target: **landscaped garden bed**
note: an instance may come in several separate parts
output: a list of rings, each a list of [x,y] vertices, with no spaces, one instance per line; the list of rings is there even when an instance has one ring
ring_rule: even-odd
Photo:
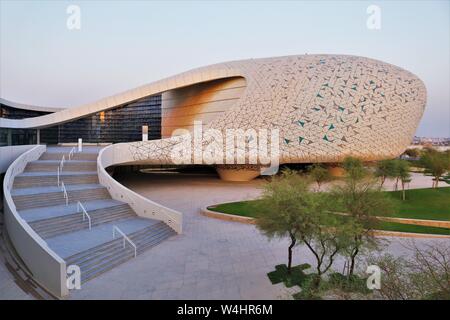
[[[431,220],[450,221],[450,187],[441,187],[443,188],[412,189],[406,191],[406,200],[401,201],[401,191],[385,192],[395,201],[395,205],[392,211],[387,215],[388,217],[418,219]],[[257,217],[257,212],[258,200],[244,201],[220,204],[208,207],[208,210],[222,213],[248,217]],[[384,221],[379,224],[379,230],[429,234],[450,235],[450,229],[437,227],[423,226]]]

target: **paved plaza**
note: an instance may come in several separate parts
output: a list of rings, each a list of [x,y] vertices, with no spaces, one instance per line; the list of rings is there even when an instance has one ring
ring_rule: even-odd
[[[130,188],[146,197],[183,213],[183,234],[175,236],[137,257],[90,281],[82,286],[82,290],[71,292],[71,299],[256,299],[289,299],[292,291],[287,289],[282,285],[272,285],[266,276],[277,264],[286,263],[287,240],[268,241],[253,225],[244,224],[213,219],[200,215],[200,208],[215,203],[252,199],[259,195],[263,180],[259,179],[250,182],[234,183],[221,181],[213,175],[168,174],[127,174],[119,180]],[[403,244],[407,239],[392,238],[385,249],[395,255],[407,254]],[[306,248],[300,246],[295,249],[294,263],[313,263],[313,258]],[[441,240],[416,239],[419,246],[432,241],[449,241]],[[343,261],[338,260],[335,265],[336,270],[342,270]]]

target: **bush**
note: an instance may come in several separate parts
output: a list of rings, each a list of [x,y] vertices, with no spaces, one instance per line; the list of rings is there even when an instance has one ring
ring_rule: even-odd
[[[331,273],[327,283],[328,289],[335,289],[340,290],[346,292],[358,292],[364,294],[368,294],[372,292],[367,287],[366,280],[367,279],[354,274],[349,276],[346,276],[340,273]]]

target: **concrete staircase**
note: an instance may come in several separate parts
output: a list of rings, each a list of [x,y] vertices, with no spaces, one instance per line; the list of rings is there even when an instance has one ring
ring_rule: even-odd
[[[81,281],[85,282],[134,257],[134,249],[129,243],[125,242],[125,247],[121,238],[115,239],[71,256],[65,259],[68,265],[76,264],[80,267],[82,276]],[[133,241],[137,248],[137,255],[152,247],[174,234],[174,231],[163,222],[162,222],[132,233],[127,236]]]
[[[96,158],[100,148],[88,147],[81,153],[76,153],[68,160],[70,148],[66,147],[49,147],[40,159],[29,163],[22,174],[18,175],[15,179],[11,193],[13,200],[20,215],[40,237],[46,241],[50,248],[66,261],[67,266],[74,264],[80,266],[83,283],[134,257],[135,253],[134,247],[119,234],[113,239],[113,227],[117,227],[137,246],[136,254],[140,254],[176,233],[164,222],[138,217],[127,203],[111,199],[108,190],[98,183],[98,178],[96,170]],[[57,178],[57,169],[64,154],[66,160],[59,178],[63,181],[67,192],[68,200],[67,204]],[[87,211],[89,218],[80,211],[79,201]]]

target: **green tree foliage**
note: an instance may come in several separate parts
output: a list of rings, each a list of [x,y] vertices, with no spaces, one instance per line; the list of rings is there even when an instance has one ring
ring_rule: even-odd
[[[375,176],[380,178],[380,186],[382,187],[384,184],[386,179],[389,178],[395,178],[396,176],[396,161],[394,160],[388,159],[390,160],[382,160],[376,163]]]
[[[301,235],[305,224],[307,224],[306,218],[314,215],[316,208],[314,194],[309,191],[309,181],[299,175],[295,171],[287,170],[282,173],[280,177],[273,177],[271,181],[265,185],[263,194],[257,206],[257,216],[256,225],[268,238],[282,238],[287,237],[291,240],[288,249],[288,273],[291,273],[292,259],[292,250]]]
[[[350,156],[345,158],[342,165],[346,172],[346,177],[351,179],[355,181],[359,180],[367,176],[368,172],[367,168],[365,168],[363,163],[360,159],[353,157]]]
[[[316,200],[317,202],[317,212],[309,218],[308,224],[303,226],[301,238],[302,241],[312,253],[316,260],[316,268],[317,276],[314,280],[314,288],[318,288],[321,280],[321,276],[331,268],[337,256],[347,248],[359,227],[352,217],[344,217],[330,211],[330,198],[326,195],[318,195]]]
[[[425,173],[431,174],[434,178],[433,181],[432,188],[437,188],[439,183],[440,178],[447,172],[450,170],[450,152],[440,152],[436,150],[431,148],[427,148],[427,149],[423,151],[423,154],[421,158],[421,163],[425,169]]]
[[[355,230],[359,230],[352,217],[344,217],[332,211],[333,198],[328,194],[311,192],[309,186],[309,181],[305,178],[292,171],[284,171],[280,177],[275,177],[266,185],[262,196],[257,205],[257,216],[256,225],[268,238],[283,238],[287,237],[291,240],[288,249],[288,275],[292,268],[292,253],[295,245],[302,243],[311,251],[316,260],[317,277],[314,282],[317,288],[320,282],[321,275],[328,271],[334,263],[336,256],[342,252],[344,247],[350,244],[352,239],[355,235]]]
[[[414,148],[413,149],[409,149],[405,150],[404,154],[408,155],[409,157],[416,158],[420,156],[420,151],[418,149]]]
[[[412,254],[410,258],[400,257],[394,257],[388,254],[369,258],[367,263],[379,266],[382,272],[382,284],[379,293],[382,298],[391,300],[428,299],[436,300],[440,299],[445,300],[450,300],[450,245],[443,243],[432,243],[420,248],[419,249],[413,241],[408,244],[404,244],[405,248],[410,250]]]
[[[372,231],[377,227],[378,223],[376,216],[381,216],[385,215],[392,210],[392,202],[382,191],[376,180],[363,165],[360,160],[352,158],[348,158],[344,160],[344,167],[346,170],[346,175],[343,183],[336,186],[332,189],[331,194],[337,207],[341,208],[351,219],[351,224],[353,224],[353,233],[350,241],[346,244],[345,249],[350,260],[349,275],[353,275],[357,256],[362,250],[369,249],[376,249],[378,246],[378,242],[374,236]]]
[[[310,176],[312,180],[316,182],[318,187],[317,190],[320,191],[320,188],[323,183],[330,181],[332,177],[328,169],[323,166],[319,164],[314,164],[308,168],[308,171]]]
[[[394,163],[396,163],[395,168],[396,166],[396,176],[398,180],[400,180],[402,188],[402,199],[405,200],[406,198],[405,189],[405,185],[411,181],[410,166],[408,161],[399,159]]]

